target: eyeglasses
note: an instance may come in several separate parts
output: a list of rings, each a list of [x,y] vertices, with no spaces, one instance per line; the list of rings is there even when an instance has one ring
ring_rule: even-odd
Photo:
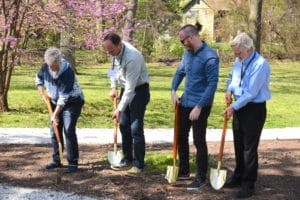
[[[186,39],[187,39],[191,36],[187,36],[183,39],[179,41],[183,44],[184,44]]]

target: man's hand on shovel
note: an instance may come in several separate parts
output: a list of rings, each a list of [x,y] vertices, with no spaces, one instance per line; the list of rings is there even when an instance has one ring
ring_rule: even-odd
[[[225,115],[227,120],[229,120],[233,114],[234,113],[234,109],[231,105],[232,101],[232,93],[228,91],[229,92],[226,92],[224,97],[225,103],[229,106],[226,106],[226,108],[224,112],[224,116]]]
[[[59,119],[57,115],[53,114],[51,116],[51,124],[52,122],[54,126],[58,126],[59,122]]]
[[[171,95],[171,100],[174,106],[176,103],[180,103],[180,99],[178,97],[176,93],[176,91],[172,90]]]
[[[110,96],[113,98],[114,104],[114,110],[112,115],[112,119],[116,120],[115,121],[115,123],[118,123],[120,118],[120,112],[117,108],[117,101],[118,93],[116,88],[112,88],[110,92]]]
[[[112,117],[115,121],[116,119],[116,123],[118,123],[120,119],[120,111],[116,109],[117,110],[114,110]]]

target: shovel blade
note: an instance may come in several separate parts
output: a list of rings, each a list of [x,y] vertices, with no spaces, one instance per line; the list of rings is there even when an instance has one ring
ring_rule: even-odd
[[[212,187],[216,190],[218,190],[222,188],[225,183],[226,179],[227,172],[228,171],[224,170],[219,169],[221,170],[211,168],[210,173],[210,182]]]
[[[172,183],[176,182],[177,178],[178,178],[178,174],[179,168],[176,166],[167,166],[167,172],[165,176],[165,179],[167,179],[168,183]]]
[[[115,167],[119,166],[121,161],[123,157],[123,155],[122,151],[115,151],[117,152],[112,151],[108,151],[108,160],[111,165]]]

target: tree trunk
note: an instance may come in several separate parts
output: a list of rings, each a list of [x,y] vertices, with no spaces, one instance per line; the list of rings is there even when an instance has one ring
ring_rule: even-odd
[[[138,0],[131,0],[130,2],[133,6],[128,10],[127,15],[127,16],[124,28],[125,32],[123,37],[125,41],[127,41],[131,43],[133,42],[133,37],[135,22],[136,12],[137,8]]]
[[[73,50],[70,47],[71,41],[70,43],[71,38],[69,38],[63,33],[61,33],[61,35],[60,48],[64,58],[65,59],[68,61],[75,74],[78,74],[76,68],[76,62]],[[65,36],[66,38],[64,38]]]
[[[7,98],[7,95],[5,94],[0,94],[0,113],[3,112],[8,112],[9,110]]]
[[[76,68],[76,62],[73,49],[72,47],[74,44],[74,40],[71,35],[70,35],[68,30],[64,29],[62,29],[60,33],[60,48],[62,53],[64,57],[69,63],[75,74],[78,74]],[[70,6],[66,6],[66,8],[64,11],[64,15],[71,16],[73,16],[73,19],[75,19],[73,10]],[[75,21],[72,23],[76,23]]]
[[[254,42],[255,48],[257,52],[260,52],[260,46],[261,28],[261,20],[262,4],[262,0],[249,0],[250,5],[249,24],[249,32]]]
[[[0,112],[6,112],[10,110],[8,105],[8,101],[7,96],[9,89],[10,85],[11,77],[17,54],[17,42],[9,41],[2,41],[0,49]],[[20,11],[21,1],[12,1],[8,4],[2,3],[1,8],[2,15],[4,23],[11,22],[10,26],[7,30],[3,31],[3,35],[0,35],[4,38],[11,37],[16,38],[20,38],[20,28],[23,22],[20,18],[24,17]],[[18,24],[18,19],[20,21]]]

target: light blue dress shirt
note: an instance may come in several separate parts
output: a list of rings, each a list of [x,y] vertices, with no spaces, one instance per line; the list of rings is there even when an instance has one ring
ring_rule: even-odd
[[[243,61],[243,62],[236,58],[233,68],[230,74],[229,73],[230,80],[227,81],[227,91],[229,91],[233,94],[236,101],[232,104],[233,110],[238,110],[243,107],[248,103],[252,102],[253,103],[259,103],[267,101],[271,98],[271,93],[269,89],[270,77],[270,66],[268,62],[257,52],[253,51],[250,56]]]

